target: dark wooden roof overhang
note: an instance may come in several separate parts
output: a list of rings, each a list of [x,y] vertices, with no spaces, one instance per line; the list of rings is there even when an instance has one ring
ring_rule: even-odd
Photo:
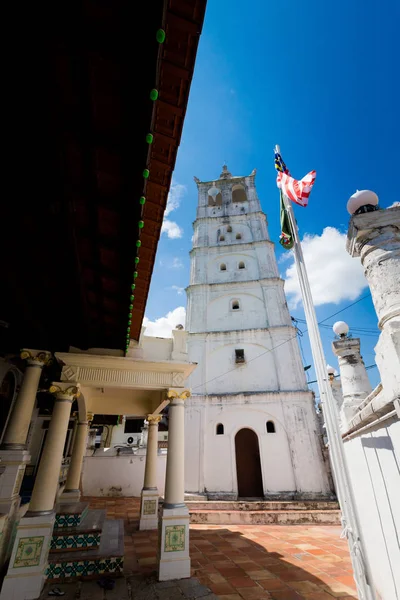
[[[23,346],[62,351],[70,346],[124,349],[127,332],[131,285],[135,281],[131,335],[135,340],[139,338],[165,208],[183,125],[199,38],[204,18],[206,0],[153,0],[134,2],[127,0],[87,0],[77,2],[53,3],[53,14],[35,22],[35,35],[18,70],[19,89],[14,94],[19,113],[11,164],[17,174],[13,176],[13,193],[3,199],[1,211],[2,231],[0,317],[1,350],[9,352]],[[166,39],[162,45],[155,40],[158,28],[165,29]],[[152,87],[159,90],[158,101],[149,100]],[[152,133],[155,139],[150,146],[146,142],[146,133]],[[145,167],[151,172],[148,180],[142,178]],[[142,206],[138,200],[144,194],[147,202]],[[141,219],[145,223],[142,230],[137,226]],[[140,263],[134,267],[137,250]],[[139,276],[132,279],[136,267]],[[135,245],[140,236],[141,247]]]

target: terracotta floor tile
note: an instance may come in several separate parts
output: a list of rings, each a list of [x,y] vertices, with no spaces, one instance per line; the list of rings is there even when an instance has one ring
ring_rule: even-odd
[[[248,571],[247,574],[249,576],[256,581],[260,581],[261,580],[275,578],[275,575],[271,572],[267,570],[259,570],[257,571]]]
[[[257,584],[249,577],[234,577],[236,578],[232,578],[229,580],[230,584],[236,588],[252,587],[256,587]]]
[[[219,573],[209,573],[208,576],[211,582],[216,583],[227,583],[227,579],[224,577]]]
[[[241,600],[241,597],[237,594],[230,594],[226,595],[219,595],[219,600]]]
[[[270,594],[272,599],[273,597],[273,600],[301,600],[302,598],[303,597],[293,590],[289,588],[283,590],[271,591]]]
[[[257,600],[270,598],[270,594],[264,589],[257,587],[249,587],[247,588],[237,588],[241,598],[248,600]]]
[[[239,567],[234,568],[222,567],[218,567],[218,571],[222,574],[221,575],[228,579],[233,578],[231,577],[245,576],[245,571]]]
[[[278,590],[287,589],[288,587],[283,581],[277,578],[273,579],[262,580],[258,582],[261,587],[268,591],[273,590]]]
[[[208,586],[214,594],[219,595],[217,596],[221,595],[234,594],[236,590],[228,583],[210,583]]]

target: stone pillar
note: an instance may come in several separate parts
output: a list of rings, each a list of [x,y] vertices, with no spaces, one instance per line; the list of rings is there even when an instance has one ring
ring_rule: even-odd
[[[71,459],[64,491],[59,499],[59,503],[79,502],[81,493],[79,488],[83,462],[86,450],[89,426],[90,425],[88,420],[78,422]]]
[[[49,352],[24,349],[21,354],[21,358],[27,359],[27,365],[20,391],[10,418],[6,431],[4,435],[1,449],[14,450],[26,450],[26,440],[34,407],[40,378],[43,366],[48,363],[51,356]]]
[[[189,390],[168,390],[168,396],[171,400],[169,415],[169,429],[165,492],[164,503],[160,519],[159,554],[159,581],[190,577],[189,534],[189,511],[184,502],[184,402],[190,395]]]
[[[64,446],[68,427],[72,403],[79,393],[79,388],[68,383],[58,383],[50,387],[50,392],[57,394],[51,421],[44,449],[40,463],[28,512],[25,517],[20,520],[17,530],[7,574],[4,580],[0,596],[0,600],[31,600],[39,597],[45,581],[49,549],[55,519],[54,502],[57,490]]]
[[[161,419],[161,415],[148,415],[147,418],[149,424],[148,429],[148,433],[144,483],[141,495],[141,512],[139,530],[158,529],[158,504],[159,494],[157,486],[157,468],[158,446],[158,425]]]
[[[364,363],[360,353],[360,339],[343,337],[339,340],[332,343],[332,348],[334,353],[338,358],[340,372],[343,401],[340,410],[340,419],[342,431],[346,430],[349,422],[356,413],[361,402],[371,393],[372,389]]]
[[[19,493],[26,467],[30,460],[30,455],[26,448],[27,437],[32,416],[34,409],[39,382],[43,367],[50,361],[50,352],[24,349],[21,353],[21,357],[28,360],[23,380],[4,435],[0,451],[0,460],[2,473],[0,477],[0,513],[7,515],[1,538],[0,549],[0,568],[10,556],[16,524],[19,518],[19,511],[21,499]]]
[[[400,394],[400,244],[400,205],[390,208],[352,216],[349,226],[347,244],[347,251],[354,257],[360,257],[371,292],[372,298],[379,321],[378,325],[381,330],[379,340],[375,348],[377,365],[379,369],[385,397],[389,400],[394,399]]]

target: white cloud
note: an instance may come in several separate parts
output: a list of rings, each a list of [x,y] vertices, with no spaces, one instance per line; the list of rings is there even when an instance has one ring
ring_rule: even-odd
[[[161,234],[166,233],[169,239],[177,239],[182,237],[183,233],[183,229],[175,222],[165,219],[162,224],[161,233]]]
[[[394,202],[389,206],[386,208],[400,207],[400,202],[396,201]]]
[[[171,185],[170,190],[168,195],[167,204],[165,209],[164,216],[168,216],[171,212],[179,208],[180,204],[182,198],[186,192],[186,186],[173,181]]]
[[[164,218],[161,230],[161,234],[165,233],[169,239],[178,239],[182,237],[183,233],[183,229],[174,221],[165,218],[172,212],[178,209],[182,198],[186,192],[186,186],[173,181],[171,185],[164,214]]]
[[[166,316],[158,318],[154,321],[150,321],[147,317],[144,317],[143,324],[146,328],[145,335],[157,337],[172,337],[172,331],[179,324],[185,325],[186,310],[185,307],[181,306],[176,308],[172,311],[168,312]]]
[[[169,268],[179,269],[184,267],[182,260],[178,257],[174,257],[172,263],[169,264],[168,267]]]
[[[337,304],[345,300],[355,300],[367,285],[360,260],[349,255],[346,250],[346,234],[339,232],[336,228],[328,227],[323,230],[321,235],[306,234],[302,241],[302,246],[314,303],[317,306],[329,303]],[[296,308],[302,301],[295,263],[293,261],[285,273],[285,290],[289,298],[290,308]]]
[[[184,291],[185,288],[183,287],[181,287],[174,285],[170,287],[172,288],[171,289],[177,292],[178,295],[182,295]]]

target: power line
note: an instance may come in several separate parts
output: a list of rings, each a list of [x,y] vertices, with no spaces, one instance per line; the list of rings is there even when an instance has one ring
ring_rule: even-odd
[[[377,365],[375,364],[373,364],[366,367],[364,368],[367,370],[374,369],[372,368],[377,368]],[[309,385],[316,383],[317,383],[317,380],[312,381],[308,382]],[[334,375],[334,378],[336,378],[340,377],[340,374],[336,375]]]
[[[295,338],[290,336],[290,338],[275,346],[246,361],[248,364],[253,361],[276,349],[293,340]],[[339,311],[329,316],[325,319],[321,321],[318,325],[353,306],[359,302],[369,297],[371,294],[369,293],[356,301],[348,305]],[[198,388],[224,376],[236,371],[235,367],[224,373],[218,375],[211,379],[201,383],[196,386],[192,387],[193,390]],[[307,328],[301,331],[296,328],[296,331],[301,335],[307,332]]]

